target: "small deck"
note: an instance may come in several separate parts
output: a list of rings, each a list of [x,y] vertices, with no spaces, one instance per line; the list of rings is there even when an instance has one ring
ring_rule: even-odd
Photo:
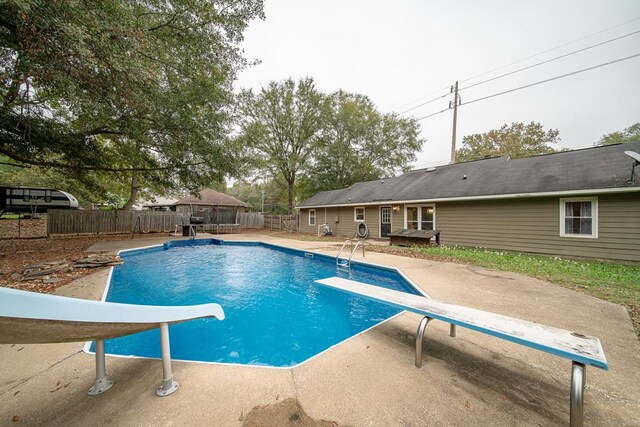
[[[432,241],[435,241],[435,245],[440,245],[440,230],[422,230],[400,229],[388,234],[391,245],[408,246],[427,246],[432,244]]]

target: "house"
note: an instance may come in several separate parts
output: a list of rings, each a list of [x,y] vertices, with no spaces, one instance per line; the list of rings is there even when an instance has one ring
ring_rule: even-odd
[[[348,188],[318,193],[298,206],[300,213],[300,227],[301,232],[316,233],[319,225],[326,223],[338,236],[353,237],[359,224],[366,223],[371,238],[384,238],[392,231],[400,229],[439,230],[442,244],[490,248],[575,257],[610,259],[640,262],[640,166],[631,177],[635,161],[624,151],[640,152],[640,141],[557,153],[519,159],[500,157],[411,171],[397,177],[357,183]]]
[[[147,202],[143,204],[143,208],[148,209],[164,211],[175,211],[184,215],[185,219],[189,219],[191,215],[197,216],[199,218],[198,222],[203,222],[217,224],[236,224],[237,212],[243,212],[247,209],[247,204],[229,195],[210,189],[205,189],[200,191],[198,196],[188,196],[181,199],[169,199],[157,198],[155,202]]]

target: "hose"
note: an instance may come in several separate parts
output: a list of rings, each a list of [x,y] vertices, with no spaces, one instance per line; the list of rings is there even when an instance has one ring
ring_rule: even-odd
[[[363,222],[362,222],[358,224],[356,231],[356,237],[364,239],[365,238],[367,238],[368,234],[369,233],[367,224]]]

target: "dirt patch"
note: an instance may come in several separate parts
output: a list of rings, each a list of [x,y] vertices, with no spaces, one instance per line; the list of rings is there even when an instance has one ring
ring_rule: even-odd
[[[43,218],[39,219],[0,219],[0,239],[32,238],[45,237],[47,236],[47,224],[46,219]]]
[[[149,235],[118,235],[83,237],[54,237],[30,239],[8,239],[0,240],[0,286],[45,293],[51,292],[61,286],[65,285],[78,278],[100,270],[99,268],[75,268],[52,273],[52,274],[27,281],[21,281],[25,267],[38,263],[64,260],[72,264],[87,257],[86,251],[89,247],[98,242],[112,240],[121,240],[131,238],[149,237]],[[154,237],[169,236],[165,234],[153,234]],[[61,279],[58,281],[53,281],[49,279]]]
[[[247,415],[241,415],[239,421],[242,421],[242,427],[260,427],[264,426],[285,427],[339,427],[336,422],[321,420],[315,420],[307,415],[297,400],[293,398],[288,398],[278,403],[264,406],[256,406]]]

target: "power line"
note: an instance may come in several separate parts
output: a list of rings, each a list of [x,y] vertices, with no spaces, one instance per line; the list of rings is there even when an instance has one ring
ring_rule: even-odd
[[[408,109],[397,114],[401,115],[418,108],[445,97],[450,95],[450,93],[449,93],[444,94],[444,95],[433,98],[425,102]]]
[[[412,101],[406,103],[398,107],[398,109],[401,108],[405,107],[414,103],[422,100],[430,96],[440,92],[444,90],[447,90],[451,87],[447,86],[445,87],[440,89],[432,92]],[[402,114],[404,113],[400,113],[398,114]],[[406,110],[409,111],[411,110]]]
[[[606,44],[615,41],[640,33],[640,30],[638,30],[621,36],[574,51],[544,61],[503,74],[502,75],[485,80],[460,89],[459,91],[461,91],[477,86],[514,74],[529,69],[560,59]]]
[[[466,105],[470,104],[498,96],[534,86],[556,80],[588,71],[602,67],[634,58],[640,56],[640,53],[638,53],[633,55],[622,58],[597,65],[558,76],[540,81],[501,92],[483,97],[479,98],[464,103],[461,105]]]
[[[485,75],[519,63],[535,57],[574,43],[608,31],[638,20],[640,19],[640,16],[634,18],[616,25],[604,29],[599,31],[565,43],[554,47],[529,56],[516,61],[505,65],[482,73],[465,79],[460,81],[462,83]]]
[[[574,43],[614,29],[635,21],[640,20],[640,16],[639,16],[618,24],[573,40],[551,48],[526,57],[521,59],[499,67],[473,76],[460,81],[460,84],[474,79],[508,67],[552,51],[556,50],[560,48]],[[447,86],[430,93],[422,97],[399,106],[398,109],[405,107],[442,91],[451,88]],[[400,115],[412,109],[401,112]],[[418,106],[426,105],[426,103]],[[466,88],[472,87],[470,86]]]
[[[509,93],[541,84],[578,74],[595,69],[620,62],[640,56],[640,52],[633,55],[622,58],[593,66],[547,79],[533,83],[511,89],[501,92],[475,99],[461,104],[463,106],[488,99]],[[422,117],[415,120],[421,120],[440,114],[449,110],[451,108],[447,108]]]
[[[440,114],[449,110],[449,108],[446,108],[444,109],[433,113],[416,119],[417,121],[425,119],[436,115]]]

